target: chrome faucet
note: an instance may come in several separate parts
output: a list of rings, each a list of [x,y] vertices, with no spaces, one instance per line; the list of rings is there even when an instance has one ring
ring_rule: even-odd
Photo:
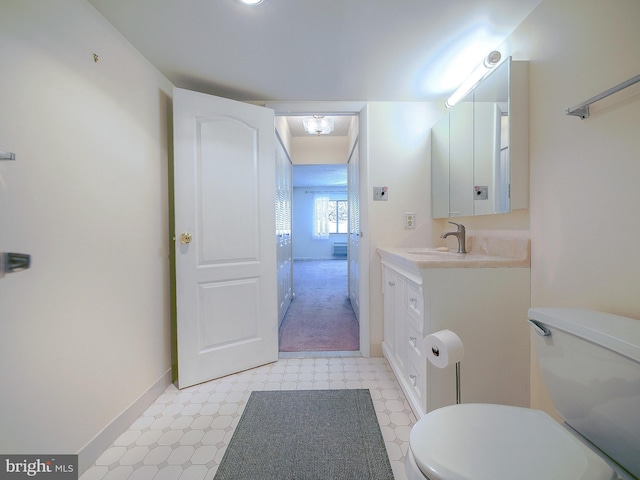
[[[451,235],[456,236],[458,243],[458,249],[457,253],[463,253],[461,254],[467,253],[465,246],[466,238],[466,234],[465,227],[461,224],[456,223],[452,222],[447,222],[457,226],[457,231],[444,232],[441,236],[442,239],[446,238]]]

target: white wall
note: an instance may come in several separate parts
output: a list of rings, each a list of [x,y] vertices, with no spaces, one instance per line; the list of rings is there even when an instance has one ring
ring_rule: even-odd
[[[640,204],[638,193],[640,174],[640,83],[592,106],[591,117],[585,120],[565,115],[565,110],[638,74],[640,70],[640,4],[637,0],[617,0],[613,2],[598,0],[544,0],[511,36],[505,47],[515,58],[530,61],[530,143],[532,270],[532,306],[573,306],[597,309],[640,319],[640,276],[637,271],[640,264]],[[537,365],[533,363],[532,406],[551,410],[544,387],[537,375]]]
[[[368,104],[368,141],[369,161],[367,178],[361,180],[367,191],[366,198],[369,217],[369,258],[370,330],[371,352],[372,356],[382,356],[381,345],[383,335],[383,307],[381,291],[381,277],[380,258],[376,251],[378,246],[409,246],[432,245],[436,233],[431,218],[430,177],[430,129],[444,113],[444,104],[410,102],[374,102]],[[373,201],[373,186],[388,186],[388,201]],[[404,212],[416,212],[416,229],[404,229]]]
[[[291,137],[291,154],[293,163],[298,165],[317,164],[337,164],[346,163],[350,152],[349,147],[349,136],[332,136],[315,135],[303,137]]]
[[[172,85],[123,39],[85,0],[28,1],[4,0],[0,4],[0,104],[0,149],[16,152],[15,162],[0,162],[0,250],[32,254],[32,269],[0,278],[0,450],[4,453],[75,453],[170,369],[169,245],[168,236],[168,156],[167,119]]]

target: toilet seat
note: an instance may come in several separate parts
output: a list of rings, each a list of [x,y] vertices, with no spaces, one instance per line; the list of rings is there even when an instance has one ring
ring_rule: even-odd
[[[429,480],[554,480],[613,480],[619,478],[613,469],[598,455],[587,447],[547,414],[541,411],[517,407],[487,404],[460,404],[433,410],[414,425],[410,435],[410,449],[419,468]]]

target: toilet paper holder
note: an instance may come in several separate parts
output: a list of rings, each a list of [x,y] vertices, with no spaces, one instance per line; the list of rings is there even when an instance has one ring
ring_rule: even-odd
[[[435,343],[431,345],[431,353],[435,358],[428,357],[429,361],[435,366],[443,369],[451,358],[449,349],[446,345],[447,340],[454,345],[457,343],[456,349],[457,351],[453,354],[457,361],[455,362],[456,378],[456,404],[461,404],[461,385],[460,362],[463,356],[464,352],[460,338],[455,333],[448,330],[444,330],[428,336],[426,338],[433,337]],[[441,353],[439,345],[445,348],[443,362],[438,362],[435,359],[439,359]],[[443,337],[448,339],[446,340],[442,340]]]
[[[461,399],[460,376],[460,361],[459,361],[455,363],[456,373],[456,404],[460,404],[461,403]],[[432,353],[438,358],[440,353],[438,347],[434,345],[433,347],[432,345]]]

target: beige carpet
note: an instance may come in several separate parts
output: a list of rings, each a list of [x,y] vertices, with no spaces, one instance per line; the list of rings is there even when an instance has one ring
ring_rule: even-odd
[[[359,351],[359,326],[348,297],[347,260],[294,261],[294,285],[295,299],[291,304],[280,326],[279,339],[281,352],[326,351]]]

